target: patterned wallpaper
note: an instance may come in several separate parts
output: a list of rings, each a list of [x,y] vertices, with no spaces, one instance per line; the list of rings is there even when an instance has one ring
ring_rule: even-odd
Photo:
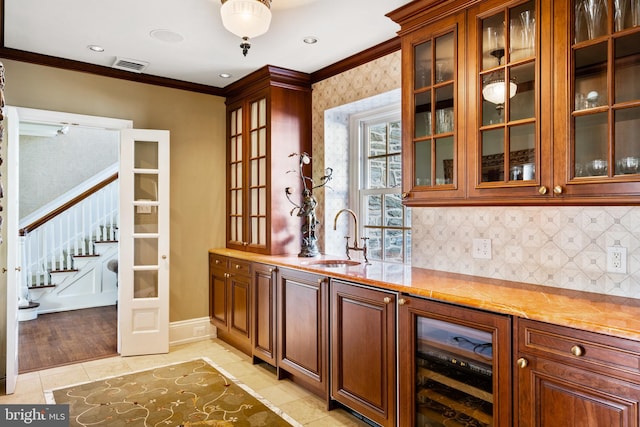
[[[413,229],[412,265],[439,270],[619,296],[640,298],[640,207],[605,206],[601,207],[486,207],[460,208],[413,208],[412,213]],[[338,210],[348,206],[349,161],[348,156],[349,114],[384,105],[398,99],[400,83],[400,53],[397,52],[315,84],[313,90],[313,177],[320,177],[325,167],[334,167],[334,179],[328,188],[315,193],[319,203],[318,216],[321,222],[320,239],[321,252],[339,255],[344,255],[344,237],[347,233],[347,219],[340,219],[337,231],[333,231],[334,217]],[[606,268],[606,249],[609,245],[627,247],[627,274],[607,273]],[[492,260],[474,259],[471,254],[473,238],[489,238],[492,242]]]

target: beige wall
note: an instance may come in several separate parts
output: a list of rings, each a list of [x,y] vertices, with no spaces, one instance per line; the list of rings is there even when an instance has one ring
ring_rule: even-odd
[[[208,249],[225,246],[225,109],[224,98],[70,71],[1,59],[6,69],[6,105],[133,120],[134,128],[167,129],[171,132],[171,190],[170,281],[171,285],[170,318],[172,322],[208,316]],[[3,316],[0,322],[4,331],[5,320]]]

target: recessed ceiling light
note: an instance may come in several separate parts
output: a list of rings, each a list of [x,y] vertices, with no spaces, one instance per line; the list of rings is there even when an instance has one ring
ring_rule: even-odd
[[[185,38],[180,34],[167,29],[157,29],[150,32],[150,36],[155,39],[169,43],[175,43],[182,42]]]
[[[313,44],[317,43],[318,39],[316,37],[312,36],[308,36],[303,39],[304,43],[309,44]]]
[[[232,76],[231,74],[227,73],[221,73],[220,72],[219,77],[227,79],[225,78],[231,78]]]
[[[104,50],[104,48],[100,46],[96,45],[91,45],[87,46],[91,51],[98,52],[103,52]]]

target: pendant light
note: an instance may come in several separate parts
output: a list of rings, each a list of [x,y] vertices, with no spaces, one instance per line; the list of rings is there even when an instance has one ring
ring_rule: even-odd
[[[240,46],[245,57],[251,45],[249,39],[260,36],[268,31],[271,19],[271,12],[270,10],[271,0],[221,0],[222,3],[221,12],[222,21],[225,28],[242,39]]]

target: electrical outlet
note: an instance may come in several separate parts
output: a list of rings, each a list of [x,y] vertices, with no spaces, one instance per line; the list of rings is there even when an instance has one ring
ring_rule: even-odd
[[[205,326],[197,326],[193,328],[193,336],[195,337],[202,336],[206,334],[206,331]]]
[[[611,247],[607,247],[607,272],[618,273],[627,274],[627,248],[619,246],[613,246]]]
[[[472,254],[473,258],[478,259],[492,259],[491,248],[491,239],[473,239],[473,245]]]

